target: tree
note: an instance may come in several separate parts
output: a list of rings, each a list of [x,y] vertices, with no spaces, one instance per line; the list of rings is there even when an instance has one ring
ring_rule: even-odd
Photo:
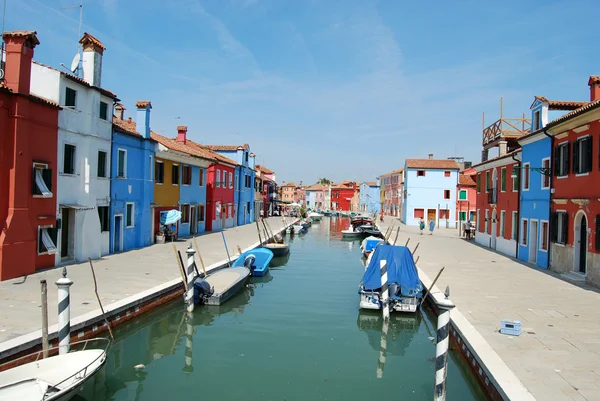
[[[327,185],[332,183],[332,181],[326,178],[321,178],[316,182],[319,184]]]

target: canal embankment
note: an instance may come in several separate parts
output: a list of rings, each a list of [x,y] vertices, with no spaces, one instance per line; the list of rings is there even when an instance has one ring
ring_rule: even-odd
[[[154,309],[160,305],[181,297],[183,293],[183,282],[173,246],[185,257],[185,251],[190,244],[197,244],[208,273],[227,266],[228,260],[221,232],[214,232],[165,244],[158,244],[145,248],[107,256],[93,262],[100,298],[111,326],[116,326]],[[55,341],[57,336],[57,292],[54,284],[62,275],[62,267],[48,270],[26,277],[0,282],[0,364],[41,346],[41,307],[40,280],[46,280],[48,284],[49,335],[50,341]],[[94,282],[88,262],[66,265],[68,277],[73,281],[70,297],[71,317],[71,337],[73,341],[96,336],[107,330],[94,290]],[[238,255],[237,246],[244,252],[259,245],[257,229],[255,223],[231,228],[224,231],[231,259]],[[272,217],[266,220],[273,231],[278,232],[296,220],[291,218]]]
[[[447,285],[450,289],[450,298],[456,306],[451,313],[451,337],[456,348],[460,350],[484,388],[495,387],[501,399],[526,400],[585,400],[597,399],[600,389],[600,371],[597,365],[600,355],[600,346],[595,333],[600,332],[600,327],[595,306],[599,297],[598,290],[588,286],[569,283],[551,272],[525,265],[516,260],[494,252],[458,237],[456,230],[438,229],[431,236],[427,230],[421,236],[417,227],[405,226],[395,219],[386,218],[385,223],[377,222],[384,233],[392,223],[400,229],[397,242],[403,246],[410,237],[409,247],[413,249],[419,243],[417,252],[419,273],[426,286],[444,265],[445,268],[433,292],[434,296],[442,298]],[[521,321],[522,329],[520,336],[510,336],[499,333],[500,323],[504,319]],[[395,230],[391,240],[397,235]]]

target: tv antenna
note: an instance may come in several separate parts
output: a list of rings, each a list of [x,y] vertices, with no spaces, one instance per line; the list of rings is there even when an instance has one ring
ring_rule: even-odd
[[[4,79],[5,51],[5,47],[3,39],[0,48],[0,81],[3,81]],[[6,0],[4,0],[3,3],[3,7],[2,22],[1,31],[2,35],[4,34],[5,30],[4,31],[5,27],[6,5]]]
[[[68,69],[73,73],[78,76],[81,69],[81,50],[79,44],[77,44],[77,54],[73,58],[70,68],[68,68],[62,63],[60,64],[63,68]],[[79,8],[79,19],[78,34],[78,38],[77,43],[81,37],[82,24],[83,12],[83,0],[79,4],[68,6],[63,7],[60,9],[70,9]]]

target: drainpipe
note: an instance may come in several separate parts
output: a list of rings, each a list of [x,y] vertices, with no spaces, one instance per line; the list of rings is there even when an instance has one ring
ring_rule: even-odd
[[[241,166],[238,166],[238,175],[237,186],[238,198],[236,212],[235,221],[236,219],[236,226],[239,226],[239,214],[240,210],[241,194],[241,182],[242,170]],[[236,186],[234,183],[234,191],[236,191]],[[245,215],[244,217],[244,222],[245,220]]]
[[[521,228],[520,221],[520,209],[522,181],[521,178],[522,165],[522,161],[515,158],[514,152],[511,156],[512,159],[517,162],[518,166],[519,176],[518,197],[517,210],[517,227],[516,250],[516,258],[518,259],[519,250],[520,228]]]
[[[555,167],[552,163],[553,159],[554,140],[554,136],[549,134],[548,133],[546,127],[543,130],[544,135],[550,138],[551,143],[550,146],[550,158],[551,162],[549,163],[551,167],[550,168],[549,203],[549,210],[550,214],[548,220],[550,222],[552,212],[551,209],[553,195],[552,192],[553,187],[552,172]],[[547,252],[548,258],[548,269],[550,269],[551,252],[550,239],[550,231],[548,234],[548,248]],[[549,232],[551,229],[549,225]]]

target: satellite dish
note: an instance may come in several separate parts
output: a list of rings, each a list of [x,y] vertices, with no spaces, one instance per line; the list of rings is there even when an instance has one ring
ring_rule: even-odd
[[[74,57],[72,62],[70,70],[74,73],[79,69],[80,58],[80,54],[78,52]]]

